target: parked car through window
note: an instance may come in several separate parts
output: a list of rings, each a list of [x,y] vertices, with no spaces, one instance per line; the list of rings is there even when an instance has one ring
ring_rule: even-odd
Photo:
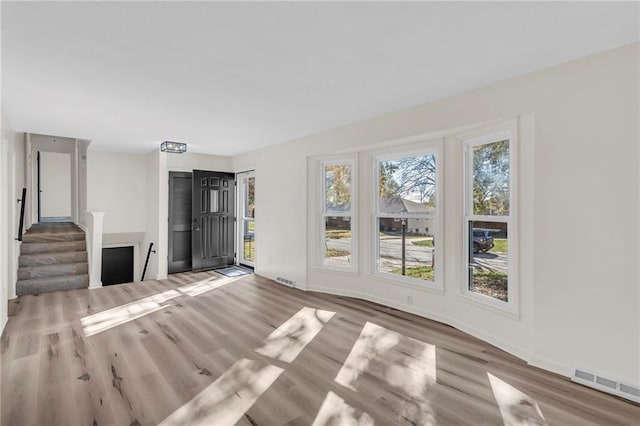
[[[486,252],[490,250],[490,249],[494,247],[494,239],[491,235],[491,231],[487,229],[477,228],[473,228],[473,253]]]

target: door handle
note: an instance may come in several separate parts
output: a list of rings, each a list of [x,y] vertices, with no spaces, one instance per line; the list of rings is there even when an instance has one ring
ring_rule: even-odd
[[[192,226],[191,229],[193,231],[198,231],[201,229],[197,226]]]

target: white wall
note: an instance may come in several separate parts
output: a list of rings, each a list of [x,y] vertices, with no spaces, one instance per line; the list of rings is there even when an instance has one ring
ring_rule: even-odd
[[[71,177],[71,167],[72,163],[71,154],[67,153],[41,152],[40,157],[40,214],[41,218],[62,217],[71,217],[71,194],[72,190]]]
[[[87,210],[105,212],[104,223],[104,234],[115,233],[123,233],[146,232],[147,208],[145,201],[147,194],[147,156],[139,154],[130,154],[98,151],[89,149],[87,153]]]
[[[78,140],[78,212],[79,214],[78,221],[81,225],[86,226],[87,198],[87,188],[88,184],[87,179],[87,161],[88,149],[91,142],[87,140]]]
[[[24,135],[12,130],[9,122],[6,117],[2,115],[1,124],[0,147],[0,289],[0,332],[2,331],[7,319],[8,300],[16,297],[15,291],[20,243],[15,240],[18,234],[18,229],[20,206],[16,201],[20,196],[25,181],[24,160]]]
[[[170,171],[192,172],[194,170],[201,170],[225,172],[233,172],[232,157],[188,153],[182,154],[167,154],[167,166]]]
[[[256,169],[256,203],[259,207],[256,273],[270,277],[283,276],[305,286],[333,293],[357,295],[452,323],[528,360],[533,364],[568,376],[571,366],[580,365],[636,384],[640,383],[640,243],[640,160],[639,44],[633,44],[449,98],[234,157],[234,170]],[[518,320],[462,301],[457,295],[461,278],[460,267],[461,224],[456,217],[445,217],[445,295],[416,291],[412,307],[404,304],[406,289],[374,280],[364,267],[358,275],[318,272],[307,262],[308,235],[317,224],[307,216],[307,198],[311,196],[306,180],[308,157],[347,151],[360,151],[413,135],[448,136],[445,140],[445,202],[454,209],[462,181],[454,162],[461,158],[460,143],[451,136],[467,126],[519,117],[522,140],[520,172],[522,182],[520,227],[521,315]],[[361,211],[361,234],[367,231],[371,213]],[[361,163],[361,175],[371,172],[366,161]]]
[[[147,186],[145,212],[146,222],[145,234],[141,254],[141,261],[144,265],[150,243],[153,243],[153,249],[156,252],[151,254],[145,277],[145,280],[166,278],[167,274],[166,260],[166,253],[168,242],[167,237],[162,235],[163,233],[162,227],[167,228],[167,221],[162,222],[161,217],[167,217],[167,213],[162,211],[164,202],[161,200],[166,197],[163,192],[168,185],[168,173],[166,181],[161,178],[166,172],[166,155],[158,149],[145,155],[146,167],[146,182]]]
[[[6,271],[9,269],[9,245],[10,237],[9,220],[10,214],[9,210],[11,205],[9,197],[9,186],[8,181],[9,177],[8,168],[8,147],[9,143],[5,138],[6,124],[3,116],[2,119],[2,138],[0,148],[0,204],[3,208],[0,208],[0,271],[3,271],[0,275],[0,332],[3,330],[8,318],[8,302],[9,296],[8,292],[9,282],[9,277]]]
[[[158,164],[157,179],[157,184],[154,191],[158,198],[157,221],[157,252],[157,266],[156,279],[166,279],[168,274],[168,178],[168,154],[157,151]]]

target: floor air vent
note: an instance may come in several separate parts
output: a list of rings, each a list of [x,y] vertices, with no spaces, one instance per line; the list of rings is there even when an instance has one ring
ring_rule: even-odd
[[[573,373],[572,380],[576,382],[614,395],[640,403],[640,387],[628,385],[612,379],[582,369],[574,368]]]
[[[622,384],[621,383],[619,387],[621,392],[635,396],[636,400],[636,401],[640,402],[640,389],[636,387],[629,386]]]
[[[295,287],[295,281],[290,280],[282,277],[277,277],[276,279],[277,281],[285,284],[291,287]]]

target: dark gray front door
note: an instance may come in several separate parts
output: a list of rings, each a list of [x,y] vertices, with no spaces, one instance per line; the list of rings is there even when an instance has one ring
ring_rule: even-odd
[[[192,221],[192,270],[198,270],[234,264],[234,202],[235,184],[234,175],[228,173],[194,170],[193,174]]]
[[[188,271],[192,270],[192,234],[191,230],[192,210],[192,173],[184,172],[169,172],[169,221],[168,272],[172,273]]]

